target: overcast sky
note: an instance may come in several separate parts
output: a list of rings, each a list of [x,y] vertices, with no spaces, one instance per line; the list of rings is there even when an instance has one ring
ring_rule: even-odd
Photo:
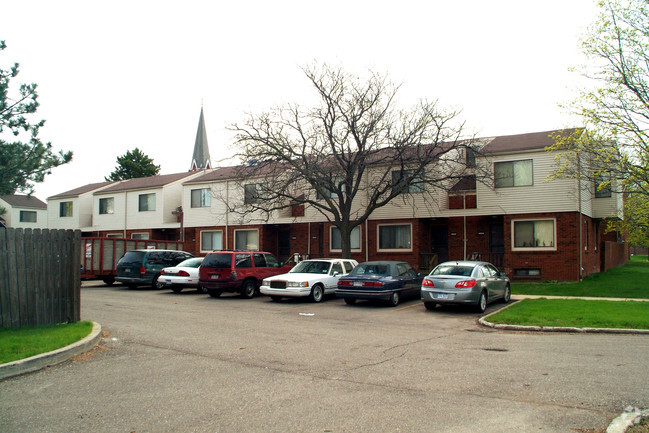
[[[394,83],[402,83],[398,103],[409,107],[419,99],[438,100],[442,107],[461,109],[467,128],[481,136],[505,135],[573,127],[579,120],[570,117],[558,104],[574,98],[579,76],[568,68],[582,64],[578,38],[596,16],[596,0],[548,0],[544,1],[498,0],[358,1],[352,0],[306,1],[260,0],[240,1],[62,1],[0,0],[0,37],[9,46],[0,55],[0,66],[19,62],[22,70],[13,83],[36,82],[40,89],[38,118],[47,121],[40,135],[58,150],[73,150],[73,162],[54,170],[36,189],[35,195],[42,199],[89,183],[100,182],[115,169],[117,157],[137,147],[159,164],[163,175],[189,170],[202,101],[213,164],[222,165],[221,158],[232,153],[232,137],[226,126],[244,120],[244,112],[259,112],[286,102],[308,102],[313,93],[300,67],[323,61],[361,75],[369,69],[386,74]]]

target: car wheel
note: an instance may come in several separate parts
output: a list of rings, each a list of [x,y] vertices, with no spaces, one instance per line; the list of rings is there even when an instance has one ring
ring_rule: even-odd
[[[355,304],[356,300],[356,298],[344,298],[345,303],[349,305]]]
[[[270,297],[272,301],[277,302],[281,301],[282,297],[278,296],[270,296]]]
[[[317,284],[313,286],[313,287],[310,294],[310,300],[315,303],[321,302],[324,296],[324,290],[322,286],[323,285]]]
[[[400,300],[400,296],[398,291],[395,291],[394,293],[393,291],[388,301],[389,305],[393,307],[398,305]]]
[[[436,309],[437,303],[433,302],[424,302],[424,305],[426,309],[431,311]]]
[[[165,283],[159,279],[160,275],[160,273],[153,278],[152,285],[152,287],[155,289],[161,289],[165,288]]]
[[[182,293],[180,292],[184,289],[182,287],[174,286],[173,285],[172,290],[175,293]]]
[[[255,295],[256,289],[256,285],[253,280],[246,280],[243,284],[241,291],[241,297],[245,299],[249,299],[254,297]]]
[[[207,288],[206,290],[203,286],[199,285],[198,285],[197,289],[198,293],[202,293],[203,294],[207,293]]]
[[[482,313],[486,310],[487,304],[487,295],[486,291],[482,291],[480,295],[478,303],[475,307],[477,312]]]
[[[104,284],[108,286],[112,286],[114,284],[115,280],[114,276],[110,275],[112,276],[107,276],[103,278],[103,280]]]
[[[214,298],[218,298],[221,296],[222,292],[221,290],[213,290],[209,289],[208,292],[209,296]]]
[[[508,303],[511,299],[511,289],[508,283],[505,288],[505,292],[502,301],[504,303]]]

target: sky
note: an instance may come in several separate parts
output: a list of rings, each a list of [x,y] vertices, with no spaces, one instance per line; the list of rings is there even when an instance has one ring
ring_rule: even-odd
[[[569,69],[587,62],[580,53],[579,38],[597,15],[596,0],[561,0],[531,1],[509,0],[430,0],[426,1],[332,0],[322,2],[273,0],[204,1],[138,1],[0,0],[0,40],[5,40],[8,48],[0,53],[0,67],[19,62],[21,72],[11,83],[38,83],[40,105],[36,118],[47,120],[39,135],[56,149],[75,153],[71,163],[54,169],[34,191],[40,200],[91,183],[100,182],[116,168],[116,158],[137,147],[161,166],[161,174],[184,172],[190,167],[200,112],[202,105],[213,166],[232,165],[233,139],[228,126],[245,121],[246,113],[259,113],[287,103],[313,104],[313,93],[301,67],[326,63],[363,76],[368,70],[379,72],[401,86],[397,102],[400,107],[411,107],[418,99],[436,100],[441,107],[460,110],[467,132],[482,137],[536,132],[577,126],[580,122],[559,105],[573,100],[584,79]]]

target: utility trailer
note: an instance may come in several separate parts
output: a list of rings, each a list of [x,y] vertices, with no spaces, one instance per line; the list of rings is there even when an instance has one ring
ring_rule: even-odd
[[[183,250],[184,244],[179,241],[171,241],[98,237],[82,237],[81,260],[81,279],[101,279],[108,285],[112,285],[115,281],[117,263],[126,251],[141,249],[156,249]]]

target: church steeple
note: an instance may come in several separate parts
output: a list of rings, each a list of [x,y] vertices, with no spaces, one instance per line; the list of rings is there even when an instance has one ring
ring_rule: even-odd
[[[192,160],[190,171],[194,171],[204,169],[211,168],[210,156],[204,120],[203,108],[201,105],[201,110],[195,143]]]

